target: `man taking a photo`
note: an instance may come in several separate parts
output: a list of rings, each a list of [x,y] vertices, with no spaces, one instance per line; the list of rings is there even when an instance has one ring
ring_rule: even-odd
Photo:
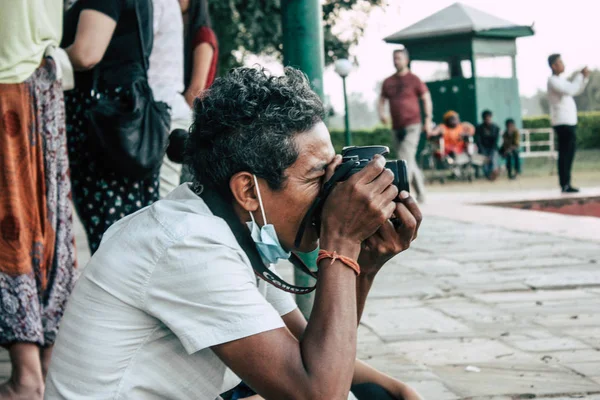
[[[560,54],[553,54],[548,57],[548,62],[553,74],[548,80],[548,98],[551,120],[553,128],[558,139],[558,161],[559,181],[561,189],[563,193],[575,193],[580,191],[576,188],[571,185],[571,171],[576,149],[576,128],[578,120],[576,104],[573,97],[582,94],[589,80],[590,70],[586,67],[570,81],[561,76],[565,71],[565,67]]]

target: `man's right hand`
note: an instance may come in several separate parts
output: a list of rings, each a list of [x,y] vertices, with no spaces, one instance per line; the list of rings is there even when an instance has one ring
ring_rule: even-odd
[[[387,126],[389,124],[389,120],[386,115],[380,115],[379,117],[382,124]]]
[[[355,244],[359,249],[361,243],[376,232],[382,224],[390,218],[396,209],[395,199],[398,195],[398,190],[396,186],[392,185],[394,176],[390,170],[385,168],[385,158],[377,154],[367,166],[344,182],[338,183],[329,196],[324,205],[321,229],[321,240],[323,249],[331,241],[343,241],[350,244]]]

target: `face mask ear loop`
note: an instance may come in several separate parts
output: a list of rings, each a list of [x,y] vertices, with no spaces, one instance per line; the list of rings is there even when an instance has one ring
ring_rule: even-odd
[[[255,220],[252,212],[250,210],[249,213],[251,217],[252,222],[256,225],[256,221]]]
[[[259,186],[256,175],[253,175],[255,183],[257,189],[257,193],[259,201],[259,203],[263,219],[263,221],[264,225],[267,225],[266,215],[264,209],[264,207],[262,201],[261,194]]]

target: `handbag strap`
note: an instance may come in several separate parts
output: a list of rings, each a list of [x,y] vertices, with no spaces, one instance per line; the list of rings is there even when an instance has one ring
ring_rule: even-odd
[[[138,36],[139,41],[138,41],[140,53],[142,58],[142,62],[144,67],[144,72],[146,79],[149,76],[147,75],[149,67],[145,52],[145,48],[142,29],[140,13],[138,6],[139,1],[135,0],[130,0],[133,4],[136,17],[136,20]]]

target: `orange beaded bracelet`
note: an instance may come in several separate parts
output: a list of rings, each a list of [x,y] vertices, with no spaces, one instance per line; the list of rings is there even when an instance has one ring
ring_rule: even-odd
[[[331,252],[324,250],[320,250],[318,254],[317,263],[324,259],[330,259],[332,260],[330,265],[334,263],[337,259],[338,260],[345,265],[355,271],[356,275],[360,275],[360,267],[358,263],[354,260],[348,257],[339,254],[335,251]]]

